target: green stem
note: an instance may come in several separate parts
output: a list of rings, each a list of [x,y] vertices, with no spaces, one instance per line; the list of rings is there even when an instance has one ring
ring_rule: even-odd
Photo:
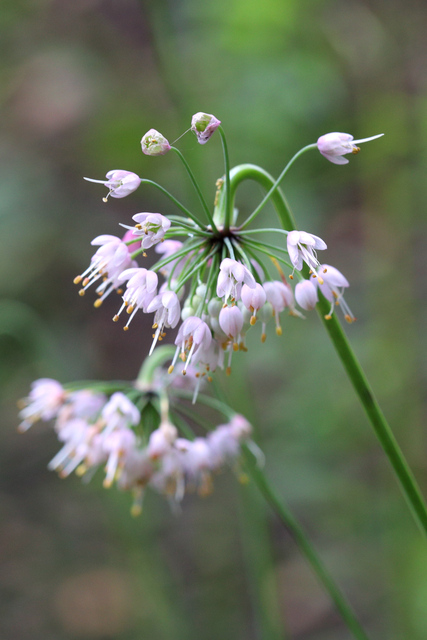
[[[324,316],[329,313],[329,304],[322,296],[317,306],[317,310],[358,397],[364,409],[378,439],[396,475],[403,493],[410,507],[412,513],[422,532],[427,535],[427,508],[419,487],[415,479],[375,397],[368,381],[335,314],[327,321]],[[265,188],[269,190],[278,215],[283,228],[289,231],[297,229],[293,216],[280,189],[276,188],[274,179],[264,170],[254,165],[240,165],[231,171],[231,191],[233,199],[238,185],[246,179],[255,180]]]
[[[232,201],[230,185],[230,166],[228,150],[225,135],[223,129],[219,125],[218,130],[220,134],[222,143],[224,159],[225,169],[225,205],[224,228],[225,232],[229,230],[232,220]]]
[[[140,183],[150,184],[155,187],[168,197],[179,209],[185,213],[187,217],[191,218],[199,227],[203,227],[200,222],[196,216],[195,216],[183,205],[171,194],[163,187],[157,183],[151,180],[147,179],[142,179]]]
[[[172,358],[176,350],[174,346],[170,345],[166,345],[162,346],[158,346],[150,357],[144,360],[136,380],[136,387],[140,390],[145,390],[152,385],[156,369],[162,365],[168,360]]]
[[[345,597],[337,586],[312,545],[304,533],[302,528],[293,516],[278,498],[273,491],[261,469],[254,462],[253,457],[246,448],[245,455],[249,472],[264,497],[285,527],[329,594],[337,609],[357,640],[368,640],[368,637],[363,630]]]
[[[182,162],[185,168],[198,196],[207,217],[211,225],[214,232],[218,232],[216,227],[211,213],[209,209],[202,193],[191,169],[189,165],[181,152],[175,147],[170,147],[178,156]]]
[[[247,219],[244,223],[241,228],[245,227],[255,218],[265,205],[267,202],[274,194],[287,172],[295,161],[299,157],[304,153],[309,150],[317,148],[317,144],[311,144],[306,146],[297,152],[285,167],[277,179],[272,185],[267,193],[261,202],[251,215]]]

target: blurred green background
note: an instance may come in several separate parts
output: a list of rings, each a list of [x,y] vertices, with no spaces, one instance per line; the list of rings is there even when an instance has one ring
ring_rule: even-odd
[[[0,189],[0,336],[2,409],[0,461],[0,637],[6,640],[261,640],[345,640],[351,637],[296,548],[252,486],[240,487],[230,471],[220,476],[210,498],[185,498],[180,515],[173,515],[162,497],[148,494],[141,519],[131,519],[129,496],[72,478],[62,481],[45,467],[59,446],[49,427],[38,426],[18,436],[16,400],[27,395],[32,379],[134,378],[151,337],[146,318],[136,317],[127,335],[111,322],[118,301],[111,299],[95,312],[91,295],[81,300],[72,282],[91,258],[90,239],[101,233],[114,233],[138,211],[176,212],[159,193],[145,187],[126,199],[102,204],[103,188],[83,182],[82,175],[101,179],[109,169],[123,168],[158,181],[196,211],[198,203],[176,157],[146,158],[140,151],[141,135],[153,126],[172,141],[188,128],[192,114],[203,109],[223,120],[233,164],[253,161],[277,176],[292,154],[328,131],[350,132],[357,138],[386,133],[343,167],[332,165],[314,151],[299,160],[283,185],[300,227],[323,237],[329,246],[326,261],[343,271],[352,284],[347,299],[359,322],[346,328],[403,449],[427,495],[425,452],[426,250],[427,51],[425,2],[380,0],[3,0],[0,7],[1,94]],[[264,346],[257,335],[249,335],[249,353],[236,356],[228,391],[231,402],[257,425],[268,477],[300,520],[373,639],[424,640],[427,636],[427,553],[391,472],[316,315],[303,322],[285,318],[282,339],[271,330]],[[190,133],[178,142],[210,201],[223,168],[219,137],[202,148]],[[249,213],[262,196],[251,184],[238,193],[240,211]]]

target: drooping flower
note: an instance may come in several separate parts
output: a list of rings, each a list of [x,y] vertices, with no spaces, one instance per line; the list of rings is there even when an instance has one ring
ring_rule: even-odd
[[[350,161],[342,156],[350,153],[355,154],[359,153],[360,149],[357,145],[366,142],[382,137],[385,134],[378,134],[364,139],[354,140],[351,134],[336,132],[332,132],[319,137],[317,143],[318,149],[323,156],[333,163],[338,164],[346,164]]]
[[[85,177],[84,179],[88,181],[105,185],[109,190],[108,195],[102,199],[106,203],[109,196],[116,198],[121,198],[125,197],[137,189],[141,183],[141,178],[135,173],[124,170],[111,170],[106,175],[107,180],[97,180]]]
[[[247,285],[249,288],[254,289],[256,285],[256,282],[253,276],[246,266],[239,262],[230,258],[225,258],[220,265],[220,271],[217,282],[217,296],[224,299],[225,304],[230,297],[234,300],[239,300],[243,283]]]
[[[166,335],[162,332],[164,328],[175,328],[180,319],[180,303],[177,294],[169,289],[158,295],[151,301],[147,307],[147,313],[155,312],[153,327],[155,329],[155,333],[153,337],[153,342],[149,354],[151,355],[158,340],[160,340]]]
[[[95,282],[102,278],[101,284],[97,287],[96,292],[100,297],[94,303],[96,307],[100,306],[105,298],[115,289],[120,285],[119,277],[122,272],[137,264],[133,260],[126,244],[119,238],[115,236],[104,234],[96,237],[90,244],[100,247],[91,259],[89,267],[80,275],[73,280],[76,285],[82,282],[83,286],[79,293],[83,295],[86,290]]]
[[[310,310],[314,309],[318,301],[318,297],[316,285],[314,284],[312,280],[303,280],[296,285],[295,290],[295,298],[300,307],[306,310]]]
[[[219,324],[222,330],[228,338],[233,341],[233,346],[234,350],[238,350],[238,341],[240,333],[243,327],[243,316],[241,311],[237,305],[232,306],[226,306],[221,309],[219,316]]]
[[[263,285],[266,295],[267,301],[271,305],[275,319],[276,325],[276,334],[280,336],[282,333],[282,329],[280,323],[279,315],[285,308],[289,308],[291,315],[300,316],[299,312],[295,309],[293,292],[290,286],[280,281],[273,281],[271,282],[265,282]],[[263,325],[263,335],[265,335],[265,324],[268,320],[269,314],[269,310],[265,308],[266,304],[262,310],[267,312],[260,315]]]
[[[266,300],[266,294],[264,288],[259,284],[257,282],[255,288],[251,288],[244,284],[241,291],[241,299],[244,305],[248,310],[252,312],[252,315],[250,319],[250,324],[253,325],[256,323],[256,312],[265,304]]]
[[[108,402],[104,407],[101,415],[103,420],[106,425],[104,432],[108,433],[116,429],[121,429],[130,426],[136,426],[140,421],[140,413],[136,406],[132,403],[126,395],[121,392],[115,392],[110,398]]]
[[[179,329],[175,342],[177,349],[171,365],[168,372],[172,372],[179,354],[181,354],[181,358],[185,363],[183,374],[185,375],[187,369],[193,356],[199,355],[200,351],[204,351],[209,349],[212,339],[211,331],[207,324],[200,318],[195,316],[189,316],[182,324]]]
[[[331,304],[331,308],[329,313],[326,317],[326,319],[330,319],[334,309],[334,305],[340,306],[344,314],[346,321],[350,323],[356,320],[344,298],[344,290],[350,286],[348,281],[340,271],[331,265],[324,264],[320,266],[318,272],[322,274],[323,284],[320,284],[319,278],[317,283],[323,295]]]
[[[31,390],[28,397],[24,400],[25,406],[20,412],[19,416],[23,420],[19,426],[19,431],[26,431],[35,422],[39,420],[47,421],[55,417],[63,403],[65,396],[65,392],[61,384],[55,380],[47,378],[43,378],[33,382],[31,386]]]
[[[125,308],[130,317],[124,328],[126,331],[130,323],[138,309],[141,309],[147,313],[147,307],[154,298],[156,294],[158,281],[158,277],[156,273],[150,270],[143,268],[133,268],[123,271],[119,278],[120,282],[128,281],[126,290],[123,296],[123,303],[117,314],[113,317],[113,321],[117,322],[121,313]]]
[[[211,114],[208,114],[203,112],[199,112],[193,115],[191,123],[191,130],[195,133],[200,144],[205,144],[220,125],[221,121]]]
[[[326,243],[319,237],[306,232],[293,230],[287,234],[287,248],[290,259],[295,269],[301,270],[304,262],[314,271],[319,267],[319,262],[316,255],[315,250],[323,250],[327,248]]]
[[[141,142],[142,152],[146,155],[153,156],[157,156],[166,154],[171,148],[171,147],[167,139],[160,133],[156,129],[151,129],[142,137]]]

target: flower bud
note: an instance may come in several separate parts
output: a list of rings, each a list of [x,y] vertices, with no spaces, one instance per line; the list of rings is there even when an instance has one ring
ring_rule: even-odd
[[[216,117],[211,114],[203,113],[204,112],[199,112],[192,116],[191,126],[191,130],[195,133],[200,144],[205,144],[209,139],[221,123]]]
[[[171,147],[167,139],[160,133],[156,129],[151,129],[142,137],[141,142],[142,152],[146,155],[153,156],[157,156],[166,154],[171,148]]]
[[[298,283],[295,288],[295,298],[300,307],[306,310],[310,310],[314,309],[318,300],[318,295],[316,286],[309,280],[304,280]]]

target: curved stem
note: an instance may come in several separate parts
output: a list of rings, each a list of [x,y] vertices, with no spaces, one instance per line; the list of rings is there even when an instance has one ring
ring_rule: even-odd
[[[150,184],[155,187],[168,197],[179,209],[185,213],[187,217],[191,218],[199,227],[203,228],[203,226],[200,222],[196,216],[195,216],[183,205],[171,194],[164,188],[159,184],[151,180],[147,179],[142,179],[140,183]]]
[[[427,536],[427,508],[419,487],[376,399],[364,373],[335,314],[327,321],[324,316],[329,313],[329,303],[321,296],[317,306],[317,310],[358,397],[364,409],[378,439],[396,475],[404,496],[407,501],[415,520],[423,533]],[[233,169],[231,173],[231,192],[233,199],[238,185],[244,180],[249,179],[255,180],[265,188],[269,190],[267,195],[270,194],[283,228],[289,231],[297,228],[295,221],[287,203],[280,189],[276,187],[274,179],[264,170],[254,165],[241,165]]]
[[[246,227],[258,214],[262,209],[267,202],[273,195],[275,191],[292,165],[296,160],[299,157],[304,153],[309,150],[317,148],[317,144],[310,144],[298,151],[288,163],[283,170],[279,176],[261,202],[251,215],[250,215],[242,226],[242,228]]]
[[[216,227],[211,213],[209,209],[202,193],[191,169],[189,165],[181,152],[175,147],[170,147],[178,156],[182,162],[186,170],[193,185],[201,203],[207,217],[211,225],[214,232],[218,232]]]
[[[336,584],[308,539],[305,535],[303,529],[287,508],[286,508],[273,491],[261,469],[254,462],[252,456],[246,448],[245,453],[245,458],[248,464],[248,469],[251,476],[262,494],[295,542],[301,552],[305,557],[329,594],[337,609],[357,640],[368,640],[368,637],[359,623],[354,613],[346,599]]]

